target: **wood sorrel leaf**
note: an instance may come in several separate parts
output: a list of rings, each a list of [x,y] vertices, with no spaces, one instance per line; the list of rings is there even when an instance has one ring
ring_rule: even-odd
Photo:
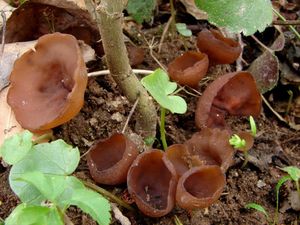
[[[10,215],[5,221],[5,225],[15,225],[19,224],[26,225],[62,225],[64,224],[58,213],[57,209],[52,207],[36,206],[31,206],[24,203],[17,206]]]
[[[107,199],[106,199],[97,193],[88,189],[84,188],[85,189],[78,189],[74,191],[71,197],[72,198],[67,199],[68,204],[77,206],[85,212],[92,216],[92,218],[98,222],[98,224],[103,225],[109,225],[111,220],[110,210],[111,208],[109,203]]]
[[[0,148],[0,156],[2,156],[5,162],[11,165],[15,164],[16,163],[26,156],[26,155],[31,149],[33,145],[32,140],[33,133],[26,131],[22,132],[22,133],[14,135],[11,137],[5,140],[3,144]]]
[[[178,96],[172,95],[177,88],[177,84],[174,82],[170,82],[169,80],[169,76],[161,69],[157,69],[151,74],[144,77],[141,81],[142,84],[157,102],[163,107],[169,110],[173,113],[175,113],[184,114],[187,110],[187,105],[185,101],[182,97]]]
[[[261,32],[272,22],[272,5],[270,0],[195,0],[196,5],[202,10],[208,13],[208,18],[209,22],[216,25],[220,27],[226,27],[229,31],[237,33],[243,32],[246,35],[250,35],[256,32],[257,30]]]
[[[189,29],[188,29],[186,24],[184,23],[176,23],[176,28],[178,32],[182,35],[186,37],[188,37],[192,36],[192,31]]]
[[[35,145],[31,151],[21,160],[13,166],[10,172],[9,179],[10,185],[15,194],[24,202],[35,204],[39,204],[43,201],[46,200],[45,196],[41,195],[40,191],[35,187],[29,183],[21,180],[20,179],[24,173],[35,171],[38,171],[42,173],[56,175],[68,175],[72,173],[76,168],[79,162],[80,157],[79,154],[79,150],[67,144],[62,140],[58,140],[50,143],[46,143]]]
[[[294,166],[290,166],[282,168],[282,170],[288,173],[292,179],[293,181],[298,182],[300,178],[300,169]]]

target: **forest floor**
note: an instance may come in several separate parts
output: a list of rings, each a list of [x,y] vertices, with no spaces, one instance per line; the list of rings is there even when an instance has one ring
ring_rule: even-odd
[[[278,168],[288,166],[295,166],[300,167],[300,132],[291,128],[285,123],[280,121],[264,103],[260,117],[256,121],[258,131],[253,148],[249,152],[250,160],[246,167],[242,168],[244,158],[242,154],[235,154],[233,165],[229,168],[226,174],[226,186],[219,200],[207,209],[188,211],[176,207],[166,216],[159,218],[150,218],[145,216],[138,211],[132,212],[122,209],[123,214],[129,218],[132,224],[143,225],[173,225],[175,214],[184,225],[211,225],[216,224],[257,225],[268,224],[263,214],[253,210],[244,209],[247,203],[255,202],[263,206],[269,212],[272,219],[276,208],[275,187],[280,178],[286,174]],[[67,123],[54,129],[54,138],[61,138],[68,143],[78,147],[82,155],[89,149],[95,140],[106,138],[112,134],[121,131],[124,125],[132,106],[120,92],[118,88],[109,75],[102,75],[97,77],[90,77],[88,81],[88,87],[85,93],[85,101],[84,106],[78,115]],[[184,38],[175,32],[168,31],[162,43],[161,50],[158,54],[158,44],[168,17],[163,14],[158,14],[151,26],[149,24],[141,27],[130,21],[126,23],[126,35],[135,45],[143,49],[145,57],[135,68],[140,69],[154,70],[159,67],[154,57],[163,65],[167,66],[169,62],[187,50],[196,50],[196,40],[195,36],[202,28],[211,26],[204,22],[196,21],[189,16],[185,23],[193,26],[193,36],[189,38]],[[188,112],[182,115],[168,113],[166,120],[166,131],[168,144],[182,143],[191,137],[197,130],[194,117],[198,94],[189,89],[185,89],[178,94],[188,102]],[[290,225],[300,224],[299,211],[292,210],[290,194],[295,188],[291,182],[287,182],[282,186],[279,196],[279,224]],[[19,201],[9,187],[8,178],[9,168],[0,166],[0,218],[6,218]],[[286,107],[287,97],[280,98],[281,93],[286,93],[292,84],[284,85],[279,81],[278,86],[265,94],[265,98],[270,101],[275,110]],[[211,66],[205,80],[201,81],[197,91],[201,94],[207,85],[220,75],[236,70],[236,64]],[[69,216],[75,225],[85,225],[96,224],[91,218],[75,207],[71,207],[68,211]],[[243,39],[246,45],[244,52],[244,58],[249,64],[260,54],[259,45],[248,37]],[[248,119],[244,117],[233,117],[228,120],[229,125],[236,131],[249,129]],[[89,172],[85,157],[83,157],[75,173],[77,177],[93,182]],[[122,198],[128,195],[126,185],[112,186],[102,186]],[[263,33],[257,36],[267,44],[274,41],[274,28],[270,27]],[[106,68],[100,58],[89,65],[89,72]],[[126,133],[133,135],[137,116],[133,115]],[[297,49],[298,59],[300,54],[300,40],[286,43],[286,48],[293,46]],[[288,115],[293,118],[296,123],[300,118],[295,115],[297,108],[296,103],[292,102],[293,106]],[[287,48],[278,54],[280,62],[286,62],[288,56],[283,53],[289,50]],[[153,147],[162,148],[156,140]],[[177,20],[183,20],[183,14],[179,14]],[[148,44],[153,40],[155,45]],[[120,224],[117,220],[112,224]],[[283,32],[290,33],[285,28]]]

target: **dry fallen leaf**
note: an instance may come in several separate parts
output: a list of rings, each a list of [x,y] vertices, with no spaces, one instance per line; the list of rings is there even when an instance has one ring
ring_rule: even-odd
[[[187,12],[193,16],[198,20],[207,20],[208,16],[207,13],[199,9],[195,4],[195,0],[180,0],[186,8]]]
[[[42,35],[55,32],[60,32],[74,35],[78,40],[82,40],[89,45],[95,45],[100,38],[97,25],[85,8],[84,0],[31,0],[26,2],[16,9],[8,19],[7,21],[6,34],[6,43],[21,42],[38,39]]]
[[[13,135],[22,131],[24,130],[16,120],[14,115],[10,107],[7,103],[6,98],[8,90],[8,87],[6,88],[0,92],[0,116],[1,114],[0,123],[0,144],[1,146],[4,140],[5,139]]]

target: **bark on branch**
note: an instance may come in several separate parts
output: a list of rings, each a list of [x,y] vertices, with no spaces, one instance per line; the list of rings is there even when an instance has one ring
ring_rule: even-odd
[[[149,95],[133,72],[130,66],[126,48],[122,29],[123,17],[123,10],[128,0],[101,0],[100,4],[96,8],[96,10],[91,8],[89,10],[92,15],[92,17],[96,19],[100,33],[106,57],[108,68],[113,78],[124,94],[132,104],[139,98],[139,102],[137,108],[139,115],[138,120],[140,127],[139,131],[144,137],[151,136],[155,136],[157,116],[155,107],[152,99]],[[86,5],[91,5],[91,0],[86,0]]]

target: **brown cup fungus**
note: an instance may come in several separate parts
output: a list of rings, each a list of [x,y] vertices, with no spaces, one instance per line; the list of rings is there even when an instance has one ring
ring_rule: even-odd
[[[197,87],[197,86],[199,82],[206,74],[208,69],[209,63],[207,55],[203,53],[199,52],[191,51],[189,51],[178,57],[174,60],[168,65],[168,73],[171,79],[182,85],[187,85],[191,87]]]
[[[195,121],[198,128],[209,127],[218,127],[223,128],[226,126],[225,119],[226,115],[241,116],[259,116],[261,109],[261,97],[253,77],[249,72],[239,71],[241,72],[229,73],[218,78],[210,84],[208,86],[198,101],[195,116]]]
[[[248,151],[249,150],[253,147],[254,143],[254,138],[251,133],[250,133],[246,131],[241,131],[237,134],[241,139],[245,140],[245,144],[246,143],[244,147],[237,149],[238,150],[242,152]]]
[[[160,217],[165,215],[171,211],[174,206],[177,181],[177,177],[175,169],[171,162],[163,156],[164,152],[155,149],[153,150],[146,151],[139,155],[133,163],[129,170],[127,180],[128,190],[132,197],[135,201],[139,209],[146,215],[152,217]]]
[[[120,184],[126,182],[127,178],[127,173],[132,163],[137,156],[138,152],[136,145],[128,138],[123,134],[118,133],[113,135],[107,139],[98,141],[91,147],[87,155],[87,161],[92,178],[98,183],[112,185]]]
[[[87,84],[87,71],[76,39],[70,35],[58,33],[45,35],[38,39],[35,49],[30,50],[23,54],[20,58],[16,60],[10,78],[11,85],[8,93],[7,100],[13,111],[17,120],[23,128],[33,131],[47,130],[67,122],[77,114],[83,106],[85,89]]]
[[[204,29],[198,34],[197,41],[197,46],[200,51],[207,54],[211,63],[216,64],[230,64],[232,63],[238,58],[241,53],[241,47],[238,42],[230,38],[227,38],[222,35],[219,31],[212,29],[210,30]]]
[[[225,185],[225,176],[219,166],[201,166],[199,167],[195,167],[191,169],[185,173],[180,178],[177,185],[176,198],[176,203],[182,208],[190,210],[198,208],[204,208],[209,206],[218,200],[222,192]]]
[[[181,176],[192,167],[199,166],[203,164],[201,160],[199,159],[198,155],[191,155],[191,154],[188,149],[188,146],[184,144],[173,144],[166,149],[164,157],[166,157],[173,165],[174,166],[178,176],[179,177]]]
[[[234,150],[229,143],[230,135],[227,130],[222,130],[215,128],[214,129],[208,128],[204,128],[199,132],[195,133],[190,139],[186,141],[185,146],[186,144],[191,155],[198,157],[198,161],[202,161],[202,165],[216,165],[220,167],[223,172],[227,172],[226,171],[232,163],[234,154]]]

